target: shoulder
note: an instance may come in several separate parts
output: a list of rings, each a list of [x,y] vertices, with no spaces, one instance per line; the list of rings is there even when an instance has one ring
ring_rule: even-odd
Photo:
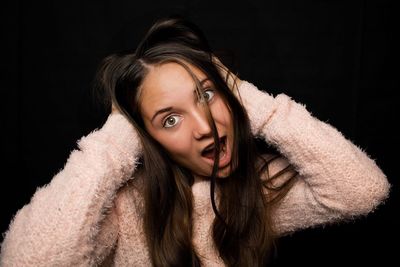
[[[287,168],[291,165],[287,158],[279,154],[265,153],[261,155],[260,155],[257,160],[257,169],[259,169],[264,168],[265,172],[266,170],[270,176],[273,176],[277,174],[283,170],[283,169]],[[264,176],[263,179],[265,178]]]
[[[119,217],[126,216],[127,212],[131,213],[134,212],[138,216],[142,216],[144,212],[144,192],[143,194],[144,188],[144,172],[139,168],[134,174],[132,178],[127,181],[118,191],[115,200],[115,206],[117,213]]]
[[[262,154],[258,160],[258,169],[261,170],[260,176],[263,181],[267,181],[271,183],[271,185],[278,187],[283,184],[288,180],[292,178],[297,175],[297,173],[294,167],[288,160],[288,159],[280,154],[272,154],[266,153],[268,154]]]

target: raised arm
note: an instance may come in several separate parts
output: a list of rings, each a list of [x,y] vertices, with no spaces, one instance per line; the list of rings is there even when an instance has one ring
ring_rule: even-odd
[[[311,115],[302,104],[297,103],[285,94],[280,94],[274,97],[257,89],[253,84],[242,80],[239,90],[242,101],[249,115],[253,133],[263,138],[270,144],[276,147],[285,158],[272,165],[272,172],[276,172],[287,164],[292,164],[295,168],[299,175],[294,185],[277,208],[274,215],[276,230],[282,234],[324,223],[331,222],[367,213],[375,209],[388,195],[390,186],[385,175],[371,158],[362,150],[344,137],[338,130],[327,123],[321,121]]]
[[[36,191],[29,204],[20,209],[11,223],[1,247],[0,266],[92,266],[103,260],[111,250],[117,238],[117,217],[111,208],[118,189],[131,177],[141,150],[139,139],[132,125],[121,114],[112,113],[102,128],[81,139],[78,143],[79,148],[71,153],[64,167],[52,180],[49,184]]]

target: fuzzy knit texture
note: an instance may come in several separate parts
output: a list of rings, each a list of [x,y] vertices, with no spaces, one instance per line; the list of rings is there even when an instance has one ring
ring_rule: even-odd
[[[1,246],[0,265],[5,266],[151,266],[142,223],[143,215],[143,199],[136,185],[135,172],[142,148],[135,131],[130,123],[121,114],[111,114],[101,129],[96,130],[79,140],[77,149],[72,152],[64,167],[49,184],[37,190],[30,202],[17,212],[11,223]],[[270,174],[274,174],[288,164],[292,164],[299,174],[295,183],[273,214],[274,227],[281,236],[305,228],[351,219],[371,212],[388,197],[390,186],[384,174],[372,159],[365,152],[343,136],[336,128],[313,117],[302,104],[297,103],[285,94],[280,94],[275,97],[259,90],[251,83],[242,80],[239,90],[241,99],[249,115],[253,133],[277,148],[283,157],[269,166]],[[193,242],[197,253],[205,266],[224,266],[214,246],[210,232],[214,214],[210,203],[209,181],[195,181],[192,188],[194,200],[193,231]]]

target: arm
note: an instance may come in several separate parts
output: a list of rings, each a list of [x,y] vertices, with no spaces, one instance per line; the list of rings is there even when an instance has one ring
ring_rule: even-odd
[[[348,140],[336,129],[330,125],[317,119],[310,114],[303,105],[297,103],[283,93],[274,97],[258,90],[255,86],[243,80],[239,90],[242,101],[249,115],[253,133],[263,138],[269,143],[276,147],[287,160],[282,160],[272,166],[272,172],[276,172],[287,164],[293,164],[299,176],[294,185],[276,209],[274,216],[276,230],[281,234],[324,223],[331,222],[367,213],[371,211],[388,196],[390,186],[384,174],[372,159],[363,151]]]
[[[37,190],[30,203],[22,208],[16,215],[11,223],[1,248],[0,266],[90,266],[94,265],[104,258],[111,250],[117,238],[116,214],[112,209],[113,202],[117,191],[131,176],[141,149],[139,139],[132,125],[120,114],[112,113],[102,128],[81,139],[78,143],[79,149],[73,151],[63,169],[52,179],[51,183]]]

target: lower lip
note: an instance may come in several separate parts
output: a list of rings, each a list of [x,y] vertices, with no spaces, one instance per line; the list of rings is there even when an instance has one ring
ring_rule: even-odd
[[[228,145],[228,140],[226,140],[225,143],[225,150],[224,152],[220,152],[219,165],[218,167],[220,168],[224,168],[225,167],[229,164],[231,160],[231,156],[230,149]],[[202,157],[211,165],[215,164],[214,163],[214,159],[206,158],[208,157]]]

